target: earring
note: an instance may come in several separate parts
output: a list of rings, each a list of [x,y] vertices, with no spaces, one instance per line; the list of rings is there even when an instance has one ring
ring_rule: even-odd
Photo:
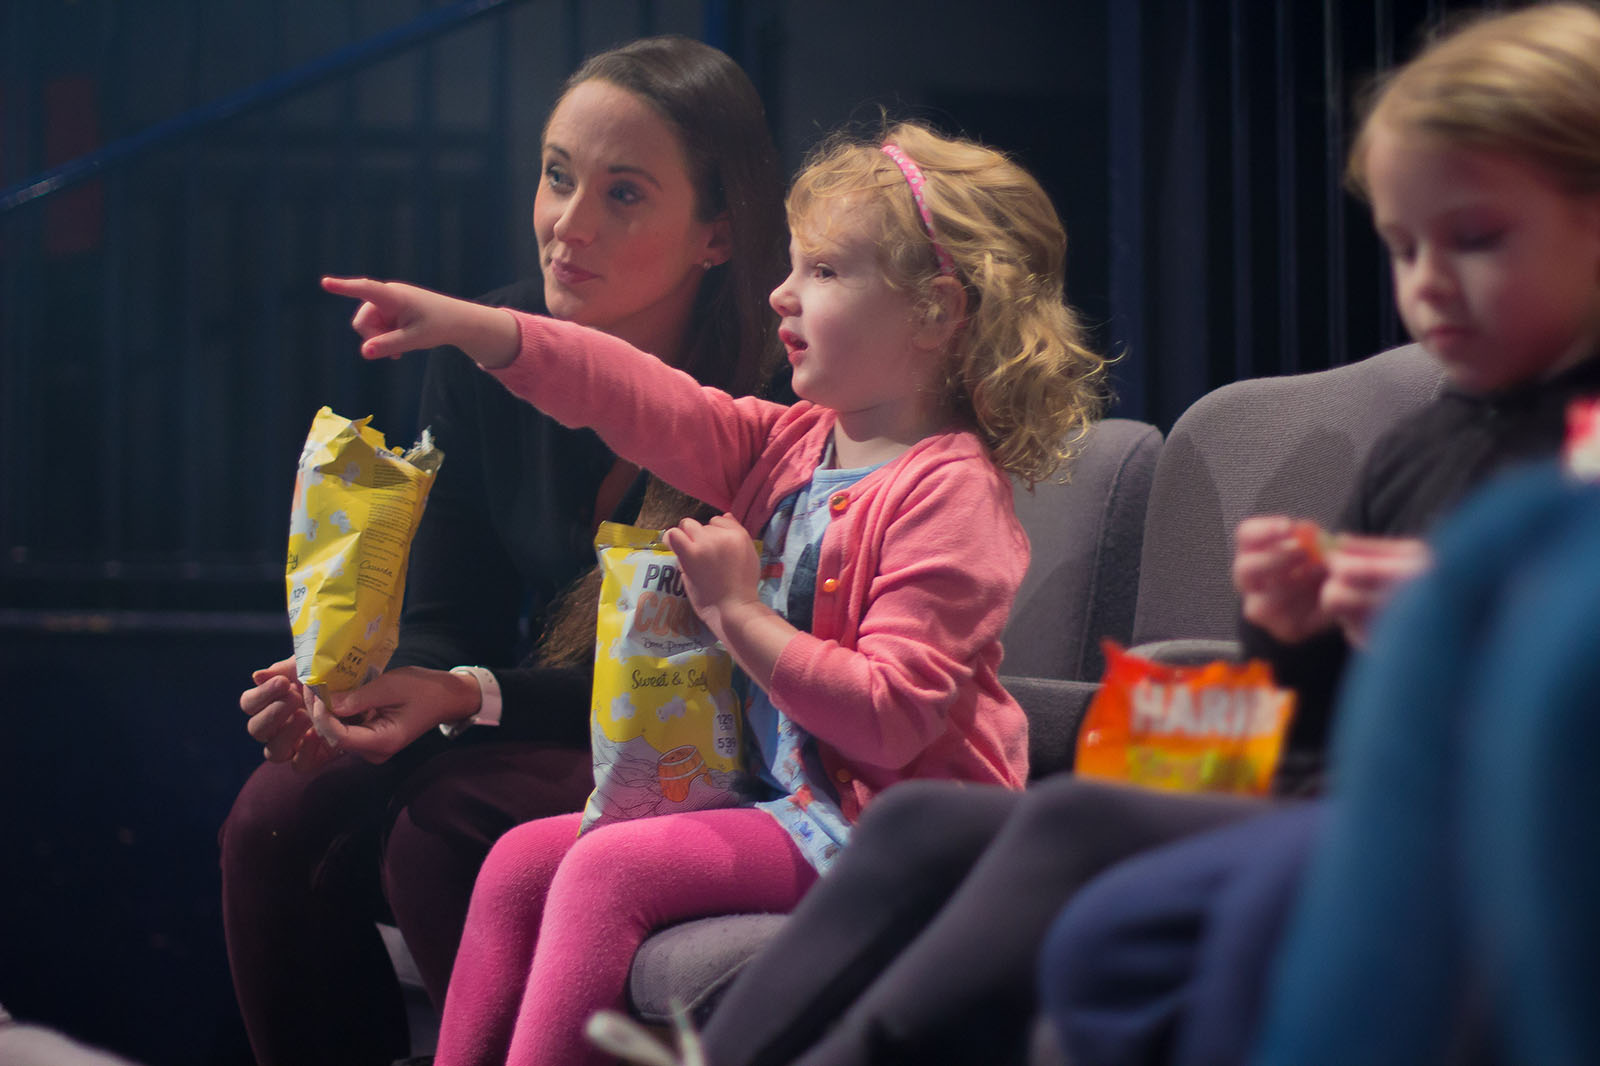
[[[700,265],[703,271],[709,271],[716,264],[709,258],[701,261]]]

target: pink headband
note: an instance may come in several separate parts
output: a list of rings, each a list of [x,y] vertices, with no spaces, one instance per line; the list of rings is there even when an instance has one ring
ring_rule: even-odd
[[[928,237],[938,260],[940,273],[945,276],[954,276],[956,272],[952,258],[939,242],[935,235],[932,215],[925,201],[924,192],[925,179],[918,165],[899,146],[885,143],[880,149],[895,162],[909,185]]]

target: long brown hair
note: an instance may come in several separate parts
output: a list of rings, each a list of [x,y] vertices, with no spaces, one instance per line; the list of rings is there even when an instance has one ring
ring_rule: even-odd
[[[696,195],[696,215],[701,222],[727,216],[733,252],[728,262],[708,269],[696,297],[683,367],[700,381],[739,395],[757,391],[777,363],[776,318],[767,308],[767,296],[786,271],[787,235],[783,205],[783,179],[759,95],[743,71],[722,51],[681,35],[639,39],[587,59],[563,85],[561,98],[581,83],[597,78],[629,91],[651,105],[675,131],[683,147]],[[537,652],[537,662],[553,666],[579,666],[591,662],[601,573],[591,568],[553,604]],[[691,514],[709,515],[709,508],[651,477],[636,524],[665,529]]]

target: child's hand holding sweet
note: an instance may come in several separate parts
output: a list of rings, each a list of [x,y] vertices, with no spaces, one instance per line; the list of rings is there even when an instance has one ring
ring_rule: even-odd
[[[1236,552],[1233,567],[1234,584],[1240,595],[1244,617],[1284,643],[1297,643],[1330,626],[1335,620],[1321,607],[1320,593],[1328,571],[1318,537],[1305,535],[1307,523],[1284,516],[1260,516],[1243,520],[1236,531]]]
[[[1276,515],[1247,519],[1238,527],[1233,575],[1245,618],[1284,643],[1296,643],[1336,624],[1352,644],[1364,646],[1370,623],[1400,585],[1424,571],[1432,560],[1424,541],[1406,538],[1345,535],[1331,536],[1311,522]]]
[[[1422,573],[1431,564],[1431,553],[1424,542],[1418,539],[1343,535],[1327,558],[1327,575],[1320,592],[1320,607],[1344,632],[1348,640],[1357,647],[1365,645],[1371,621],[1387,603],[1399,586]]]

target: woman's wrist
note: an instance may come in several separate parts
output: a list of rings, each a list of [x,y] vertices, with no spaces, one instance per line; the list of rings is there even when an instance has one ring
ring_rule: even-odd
[[[448,672],[452,686],[460,694],[459,701],[451,701],[460,711],[448,720],[440,724],[440,729],[448,736],[454,736],[474,725],[498,726],[501,717],[502,699],[498,682],[492,672],[480,666],[458,666]]]

